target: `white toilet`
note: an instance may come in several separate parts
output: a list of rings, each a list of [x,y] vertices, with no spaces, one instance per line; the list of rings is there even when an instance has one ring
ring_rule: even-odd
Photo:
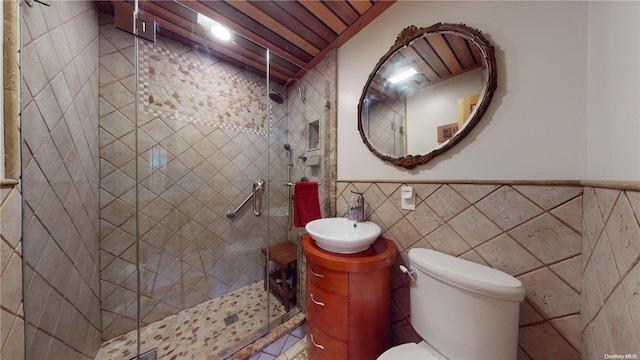
[[[377,358],[381,360],[442,359],[459,360],[516,360],[517,351],[519,320],[519,303],[524,299],[525,289],[519,280],[499,270],[431,250],[416,248],[409,251],[411,280],[410,297],[411,325],[422,338],[422,342],[404,344],[391,348]]]

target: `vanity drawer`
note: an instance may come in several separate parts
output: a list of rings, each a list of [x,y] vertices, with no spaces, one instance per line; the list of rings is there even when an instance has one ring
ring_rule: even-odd
[[[329,292],[345,296],[348,296],[348,273],[344,272],[339,272],[322,267],[311,262],[307,262],[307,278],[315,285],[320,288]]]
[[[347,341],[348,337],[348,297],[330,293],[318,287],[313,283],[309,281],[307,291],[307,317],[308,321],[312,321],[316,326],[330,336],[339,340]]]
[[[323,359],[333,360],[338,359],[347,359],[348,351],[348,347],[347,342],[335,339],[325,333],[320,329],[311,321],[307,321],[307,349],[308,359],[320,360]]]

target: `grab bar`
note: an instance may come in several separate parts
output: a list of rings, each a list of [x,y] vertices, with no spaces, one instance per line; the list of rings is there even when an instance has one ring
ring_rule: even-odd
[[[262,214],[263,209],[262,202],[262,196],[263,192],[264,180],[260,179],[257,183],[254,183],[253,188],[253,211],[254,215],[258,217]]]
[[[263,179],[261,179],[254,183],[252,191],[235,210],[230,210],[226,213],[227,218],[233,218],[241,208],[243,208],[250,199],[253,198],[253,212],[255,216],[259,216],[263,213],[262,198],[263,188],[265,183]]]

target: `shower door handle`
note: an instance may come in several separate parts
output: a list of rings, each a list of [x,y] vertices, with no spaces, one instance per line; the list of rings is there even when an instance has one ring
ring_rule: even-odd
[[[263,211],[263,205],[262,201],[263,189],[265,182],[262,178],[255,183],[253,185],[253,212],[255,216],[261,216],[261,215]]]

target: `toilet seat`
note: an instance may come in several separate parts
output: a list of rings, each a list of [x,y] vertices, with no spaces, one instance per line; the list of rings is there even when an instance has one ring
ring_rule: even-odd
[[[377,358],[377,360],[400,360],[398,359],[407,360],[445,360],[447,359],[435,350],[424,341],[417,343],[408,343],[396,346],[386,351]]]

